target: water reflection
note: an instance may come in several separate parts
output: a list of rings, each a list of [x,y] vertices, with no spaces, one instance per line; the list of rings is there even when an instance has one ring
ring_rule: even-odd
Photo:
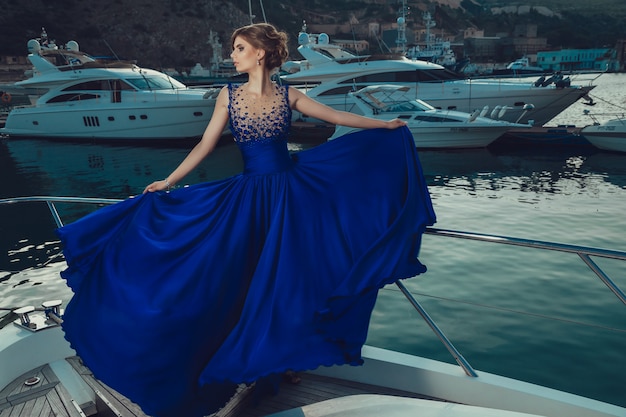
[[[429,186],[435,187],[436,192],[444,192],[438,186],[451,192],[466,192],[472,194],[483,191],[517,190],[522,193],[534,193],[550,195],[581,193],[585,190],[597,188],[600,183],[608,183],[621,188],[626,187],[626,155],[598,151],[591,148],[531,148],[515,148],[475,149],[451,151],[440,150],[434,151],[420,151],[420,157]]]
[[[30,139],[17,139],[4,141],[9,158],[13,161],[14,171],[20,175],[19,182],[28,185],[28,192],[36,194],[69,195],[78,196],[95,196],[115,198],[124,198],[141,192],[146,185],[156,179],[163,178],[172,171],[188,152],[190,148],[176,147],[154,147],[60,142]],[[189,178],[190,182],[206,181],[239,172],[241,165],[236,149],[232,146],[218,146],[214,156],[201,165]],[[26,195],[22,190],[18,195]]]

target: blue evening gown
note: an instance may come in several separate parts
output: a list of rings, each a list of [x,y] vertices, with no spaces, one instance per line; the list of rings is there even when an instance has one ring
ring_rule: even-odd
[[[378,289],[399,279],[415,276],[427,270],[417,259],[423,231],[436,220],[411,133],[407,128],[364,130],[295,154],[288,153],[287,140],[291,118],[287,87],[275,85],[275,97],[269,103],[249,102],[236,86],[229,86],[230,127],[246,163],[243,173],[229,178],[163,192],[144,194],[101,209],[58,230],[68,267],[62,274],[74,293],[65,313],[63,327],[67,339],[96,377],[139,404],[147,414],[162,417],[205,415],[222,405],[237,384],[292,370],[298,371],[339,364],[359,365]]]

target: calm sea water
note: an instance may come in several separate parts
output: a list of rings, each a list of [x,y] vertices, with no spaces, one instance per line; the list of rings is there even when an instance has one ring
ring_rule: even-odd
[[[429,272],[405,283],[474,368],[505,375],[626,406],[626,308],[576,256],[445,238],[425,235],[420,258],[429,268]],[[512,148],[496,147],[487,149],[419,152],[438,217],[437,227],[621,250],[626,250],[626,154],[599,152],[590,147],[525,146]],[[39,195],[89,196],[123,198],[140,192],[146,184],[169,173],[188,152],[188,147],[146,147],[8,139],[0,141],[0,197]],[[55,298],[69,300],[71,294],[57,274],[65,266],[57,255],[61,251],[45,208],[30,206],[1,208],[0,308],[14,307]],[[382,290],[373,317],[368,343],[447,361],[454,361],[395,286]],[[599,114],[626,110],[626,75],[605,74],[593,82],[599,86],[591,93],[598,105],[591,107],[576,103],[550,123],[582,126],[592,121],[582,113],[586,109]],[[212,180],[240,172],[241,161],[234,145],[219,146],[214,155],[186,179],[190,183]],[[626,290],[626,266],[615,261],[596,260],[622,288]],[[85,213],[60,206],[60,210],[72,218]],[[292,144],[294,152],[312,145]]]

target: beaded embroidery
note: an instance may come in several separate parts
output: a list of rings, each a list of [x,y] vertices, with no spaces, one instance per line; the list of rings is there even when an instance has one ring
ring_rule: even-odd
[[[287,140],[292,115],[288,100],[288,86],[281,86],[274,84],[274,93],[271,97],[255,100],[245,96],[240,85],[229,84],[229,110],[230,128],[236,142],[240,144],[247,144],[277,140]]]

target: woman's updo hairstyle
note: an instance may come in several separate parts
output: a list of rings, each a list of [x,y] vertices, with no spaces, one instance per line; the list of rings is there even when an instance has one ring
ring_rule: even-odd
[[[261,49],[265,51],[265,57],[263,61],[266,68],[271,70],[280,67],[288,58],[288,51],[287,44],[288,38],[286,32],[278,31],[272,24],[262,23],[258,23],[242,27],[235,30],[231,37],[231,44],[233,48],[236,37],[240,36],[257,49]]]

